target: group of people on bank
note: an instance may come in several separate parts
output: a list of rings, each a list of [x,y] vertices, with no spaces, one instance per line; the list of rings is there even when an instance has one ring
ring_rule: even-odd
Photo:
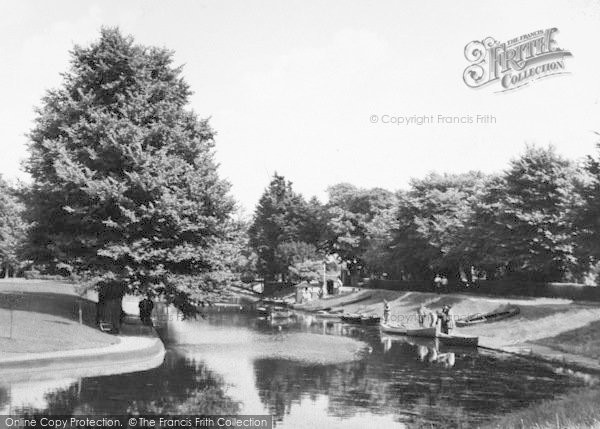
[[[419,326],[424,327],[433,327],[439,325],[442,333],[448,334],[456,327],[455,322],[455,317],[452,311],[452,305],[444,305],[439,311],[434,311],[428,308],[422,303],[418,311],[418,316]]]
[[[441,292],[447,293],[448,291],[448,278],[445,276],[441,276],[440,274],[436,274],[433,281],[434,285],[434,289],[436,293],[443,293]]]
[[[449,334],[456,326],[455,323],[455,317],[452,311],[452,305],[444,305],[439,311],[434,311],[428,308],[422,303],[417,313],[418,322],[420,327],[435,327],[439,325],[441,333]],[[384,299],[383,320],[385,324],[389,323],[391,309],[388,301]]]

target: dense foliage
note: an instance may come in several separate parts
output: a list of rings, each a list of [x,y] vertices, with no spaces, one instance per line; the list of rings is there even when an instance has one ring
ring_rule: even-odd
[[[258,255],[258,272],[267,280],[273,280],[278,278],[284,281],[288,279],[290,267],[295,264],[322,259],[317,250],[323,229],[322,225],[323,219],[320,206],[314,198],[308,202],[299,194],[293,191],[291,182],[285,180],[283,176],[275,174],[272,180],[260,199],[255,211],[252,223],[249,229],[249,243]]]
[[[24,218],[24,206],[21,196],[21,190],[10,186],[0,175],[0,259],[1,269],[5,277],[17,275],[28,261],[22,259],[26,237],[28,225]]]
[[[98,286],[119,285],[124,291],[163,296],[187,312],[194,301],[218,296],[229,279],[226,257],[230,252],[230,215],[234,205],[228,194],[229,185],[218,177],[216,164],[213,157],[213,132],[208,123],[186,109],[191,91],[181,76],[181,69],[172,65],[172,53],[165,49],[141,46],[115,29],[103,29],[99,40],[88,47],[75,47],[72,52],[71,65],[60,88],[49,91],[39,108],[35,127],[30,134],[30,155],[26,168],[34,180],[29,195],[30,216],[34,221],[30,237],[30,257],[40,263],[67,264],[73,272],[88,275]]]
[[[598,266],[600,229],[599,216],[600,162],[590,157],[582,169],[556,154],[553,148],[528,147],[521,156],[511,161],[507,170],[501,174],[488,176],[478,172],[459,174],[430,174],[425,178],[412,180],[408,190],[394,193],[377,188],[363,189],[344,183],[329,187],[329,201],[318,209],[318,202],[312,202],[321,233],[319,239],[311,238],[325,253],[337,255],[353,278],[360,275],[409,280],[430,280],[438,273],[455,281],[472,282],[474,277],[523,279],[535,281],[589,281]],[[277,247],[288,240],[302,241],[299,227],[306,220],[300,213],[307,213],[303,200],[291,191],[291,185],[278,175],[256,209],[255,224],[265,219],[265,205],[286,182],[285,198],[280,198],[276,217],[271,211],[270,231],[276,232],[277,239],[264,244],[264,250],[273,252],[273,260],[281,264],[272,272],[281,272],[289,267],[289,261],[277,256]]]

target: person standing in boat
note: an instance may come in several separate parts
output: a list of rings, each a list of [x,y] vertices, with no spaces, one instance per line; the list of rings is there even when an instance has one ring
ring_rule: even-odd
[[[435,326],[437,320],[437,316],[429,309],[422,303],[417,314],[418,318],[418,322],[420,327],[431,327]]]
[[[448,323],[448,333],[450,334],[456,327],[456,319],[454,314],[452,310],[452,306],[448,305],[447,313]]]
[[[418,314],[418,322],[420,327],[424,327],[425,321],[429,312],[427,308],[426,308],[424,304],[421,304],[418,311],[417,316]]]
[[[385,324],[388,324],[390,313],[390,306],[388,301],[384,299],[383,319],[383,320]]]
[[[454,315],[453,314],[450,305],[444,305],[440,314],[441,332],[445,334],[450,334],[455,327]]]

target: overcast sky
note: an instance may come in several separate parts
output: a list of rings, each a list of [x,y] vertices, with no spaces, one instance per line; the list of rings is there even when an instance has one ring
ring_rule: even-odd
[[[0,86],[2,98],[0,105],[0,172],[6,179],[27,178],[19,163],[27,156],[25,134],[32,127],[33,110],[47,89],[60,85],[60,73],[67,70],[72,44],[87,44],[98,37],[101,25],[117,26],[143,44],[158,45],[174,50],[176,63],[184,65],[184,76],[194,91],[190,106],[202,117],[210,117],[217,134],[217,153],[221,174],[233,184],[232,193],[249,214],[275,170],[286,176],[305,197],[315,195],[324,200],[326,186],[345,181],[363,187],[405,188],[411,177],[422,177],[430,171],[462,172],[474,169],[490,172],[504,170],[509,160],[523,151],[525,143],[553,144],[562,155],[576,159],[596,152],[597,135],[592,131],[600,131],[600,54],[600,2],[592,0],[572,1],[446,1],[209,1],[12,1],[0,0]],[[461,76],[467,64],[463,51],[468,42],[491,36],[503,42],[533,31],[553,27],[559,28],[555,37],[558,47],[571,51],[574,56],[565,60],[567,74],[541,80],[516,91],[497,93],[499,85],[476,89],[467,88]],[[371,116],[438,115],[495,115],[496,124],[431,124],[404,126],[371,122]]]

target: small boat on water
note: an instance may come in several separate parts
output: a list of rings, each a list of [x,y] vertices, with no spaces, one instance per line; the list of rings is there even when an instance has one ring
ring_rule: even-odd
[[[262,306],[260,306],[255,308],[255,311],[261,315],[266,316],[268,315],[270,311],[268,307]]]
[[[371,325],[379,325],[381,318],[377,316],[372,316],[361,314],[345,314],[337,316],[344,322],[356,324]]]
[[[436,327],[432,327],[412,329],[408,329],[402,325],[392,325],[381,323],[381,331],[390,334],[404,335],[410,337],[429,338],[433,339],[437,338],[445,345],[451,346],[472,347],[478,347],[478,337],[458,334],[445,334],[438,331]]]
[[[349,313],[338,316],[340,318],[342,322],[360,324],[361,322],[361,317],[363,317],[359,314],[352,314]]]
[[[314,313],[314,316],[318,318],[331,319],[339,319],[343,312],[343,310],[340,310],[330,311],[321,310]]]
[[[407,329],[404,325],[396,325],[384,323],[382,321],[381,326],[382,333],[383,332],[392,334],[405,335],[406,335]]]
[[[520,312],[520,308],[515,305],[507,305],[491,312],[484,314],[475,314],[462,319],[456,321],[456,325],[459,327],[463,327],[470,326],[483,323],[489,323],[498,321],[502,320],[518,315]]]
[[[361,324],[368,325],[379,325],[381,320],[381,317],[375,316],[363,316],[361,319]]]
[[[294,313],[291,311],[281,307],[274,307],[270,309],[269,318],[274,319],[285,319],[290,318],[294,316]]]
[[[436,338],[437,334],[437,330],[436,327],[427,327],[425,328],[407,329],[405,335],[410,336],[417,337],[432,338]]]
[[[284,319],[293,317],[293,313],[290,311],[274,311],[268,316],[272,319]]]
[[[479,338],[475,336],[462,335],[458,334],[450,334],[438,333],[437,337],[442,344],[451,346],[470,347],[477,347]]]

